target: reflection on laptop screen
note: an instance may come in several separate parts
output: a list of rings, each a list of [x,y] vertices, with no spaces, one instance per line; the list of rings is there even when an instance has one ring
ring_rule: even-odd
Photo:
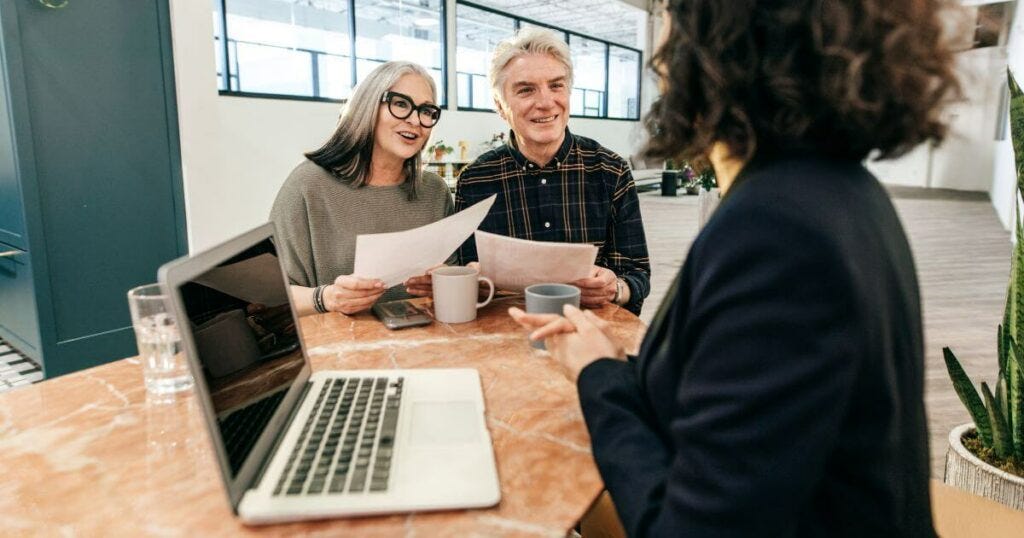
[[[180,291],[191,327],[202,372],[210,392],[223,442],[227,452],[232,476],[236,475],[289,388],[302,370],[304,359],[275,247],[268,239],[180,286]]]

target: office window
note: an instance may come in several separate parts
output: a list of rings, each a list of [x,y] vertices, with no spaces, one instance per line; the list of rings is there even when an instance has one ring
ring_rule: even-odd
[[[642,48],[647,40],[647,27],[648,15],[645,7],[638,6],[649,3],[625,0],[614,1],[602,0],[578,0],[566,1],[534,0],[457,0],[481,6],[499,13],[507,14],[524,22],[524,26],[535,25],[543,25],[613,44],[633,48]]]
[[[639,117],[639,101],[640,65],[641,60],[639,52],[612,45],[609,47],[608,78],[608,117],[615,118],[635,119]]]
[[[360,82],[374,67],[389,60],[403,60],[415,62],[427,68],[436,83],[440,100],[444,103],[443,63],[444,59],[443,48],[442,0],[419,0],[412,2],[397,0],[354,0],[356,20],[356,83]]]
[[[400,0],[212,0],[219,90],[230,92],[328,99],[345,99],[372,68],[386,61],[402,59],[416,62],[428,68],[437,84],[442,103],[444,99],[442,0],[419,0],[413,4]],[[354,13],[356,33],[352,35],[351,20]]]
[[[515,30],[515,22],[514,18],[460,4],[457,7],[456,33],[457,37],[456,60],[458,88],[458,108],[494,110],[488,76],[492,51],[499,41],[512,35]]]
[[[569,112],[576,115],[602,117],[606,116],[605,109],[605,100],[607,75],[606,70],[606,58],[608,47],[606,43],[571,34],[569,43],[573,61],[574,71],[574,81]]]
[[[556,33],[561,35],[562,39],[568,43],[569,39],[567,33],[557,28],[545,25],[540,24],[536,24],[532,22],[524,20],[520,20],[520,28],[527,28],[531,27],[544,29],[553,31]]]
[[[495,45],[518,29],[536,27],[555,31],[569,46],[574,66],[574,85],[570,100],[570,115],[580,116],[637,120],[639,116],[639,93],[642,58],[639,50],[608,41],[604,35],[635,39],[636,20],[646,20],[646,14],[639,10],[639,18],[627,12],[622,27],[600,21],[603,34],[599,37],[584,35],[577,30],[563,28],[553,19],[532,20],[525,13],[546,17],[562,16],[563,22],[579,19],[560,11],[556,13],[538,7],[535,14],[528,9],[532,4],[521,5],[514,0],[458,0],[456,21],[457,45],[456,56],[458,107],[464,109],[493,110],[488,77],[490,58]],[[613,8],[611,19],[622,14]],[[504,11],[500,8],[515,9],[515,13]],[[594,7],[599,13],[607,9]]]

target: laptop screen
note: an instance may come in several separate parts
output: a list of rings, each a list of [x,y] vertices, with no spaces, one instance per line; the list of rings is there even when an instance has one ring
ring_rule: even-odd
[[[269,238],[182,284],[179,289],[193,336],[198,359],[211,399],[233,479],[238,473],[290,387],[299,375],[305,363],[295,322],[275,246]]]

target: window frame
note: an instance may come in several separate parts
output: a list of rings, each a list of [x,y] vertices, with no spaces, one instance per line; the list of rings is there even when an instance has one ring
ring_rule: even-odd
[[[520,30],[524,22],[533,25],[547,28],[562,34],[567,45],[570,45],[570,36],[576,36],[580,38],[605,44],[604,64],[605,68],[602,109],[604,114],[598,116],[569,113],[571,118],[579,118],[626,121],[636,122],[641,119],[640,111],[642,102],[643,54],[642,50],[609,41],[528,18],[512,14],[467,0],[455,0],[456,35],[454,36],[457,50],[458,14],[458,6],[462,5],[512,19],[514,23],[514,31]],[[637,118],[608,116],[609,82],[609,74],[611,47],[615,47],[637,53],[639,63],[636,83],[637,109]],[[455,110],[463,111],[495,113],[494,109],[457,106],[457,98]],[[456,78],[459,73],[456,53],[455,66]]]
[[[514,24],[514,31],[521,29],[523,23],[548,28],[561,34],[568,46],[572,36],[604,44],[605,48],[604,61],[605,66],[604,87],[601,107],[604,114],[595,116],[570,113],[570,117],[637,122],[641,120],[642,84],[644,69],[644,55],[642,50],[525,17],[512,14],[467,0],[455,0],[455,31],[453,37],[457,48],[458,4],[511,19]],[[216,72],[216,77],[222,80],[225,87],[218,86],[218,94],[224,96],[317,102],[346,103],[348,99],[312,96],[242,91],[231,89],[233,79],[237,87],[238,72],[232,69],[231,50],[232,40],[228,38],[227,9],[227,0],[217,0],[217,27],[213,37],[223,70]],[[609,71],[612,46],[636,53],[639,62],[636,79],[637,117],[609,116]],[[454,66],[449,65],[448,0],[440,0],[440,65],[442,86],[439,90],[443,97],[440,104],[442,109],[451,110],[495,113],[493,109],[457,105],[459,92],[457,54],[453,55]],[[356,53],[357,21],[355,0],[347,0],[349,9],[347,13],[350,50],[349,60],[350,80],[357,80],[357,60],[386,61],[376,58],[361,58]],[[311,64],[311,78],[314,93],[319,92],[317,64],[315,57]],[[455,100],[451,96],[449,80],[453,67],[456,75]],[[302,50],[316,56],[327,52]]]
[[[328,97],[257,92],[250,92],[231,89],[232,79],[237,85],[238,75],[237,71],[233,72],[230,50],[231,42],[239,42],[228,37],[227,11],[227,0],[218,0],[215,13],[218,17],[216,23],[219,27],[219,36],[224,37],[221,43],[216,30],[213,37],[217,50],[216,54],[222,59],[223,71],[216,71],[217,78],[223,78],[226,89],[218,84],[218,94],[223,96],[335,103],[345,103],[349,100]],[[438,90],[442,96],[440,105],[441,109],[448,109],[450,100],[448,82],[447,1],[440,0],[440,48],[441,60],[440,65],[442,86]],[[349,31],[348,36],[351,54],[347,56],[349,60],[350,80],[357,81],[357,61],[362,60],[377,62],[388,61],[377,58],[362,58],[356,52],[357,23],[356,10],[356,0],[348,0],[347,22]],[[311,53],[314,59],[311,63],[311,77],[314,95],[319,91],[319,75],[316,59],[319,54],[339,55],[303,49],[294,49]],[[262,44],[271,47],[277,46]]]

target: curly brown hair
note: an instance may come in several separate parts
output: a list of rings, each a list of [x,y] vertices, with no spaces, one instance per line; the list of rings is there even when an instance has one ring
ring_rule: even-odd
[[[943,10],[950,6],[945,0],[670,0],[667,6],[671,21],[668,37],[650,61],[650,67],[660,75],[664,93],[654,104],[645,124],[651,135],[646,151],[647,155],[692,160],[708,156],[713,143],[724,142],[732,156],[747,160],[762,152],[799,150],[823,153],[832,157],[862,159],[875,149],[879,159],[898,157],[926,140],[942,141],[948,129],[940,117],[941,106],[962,93],[953,67],[954,53],[942,23]]]

